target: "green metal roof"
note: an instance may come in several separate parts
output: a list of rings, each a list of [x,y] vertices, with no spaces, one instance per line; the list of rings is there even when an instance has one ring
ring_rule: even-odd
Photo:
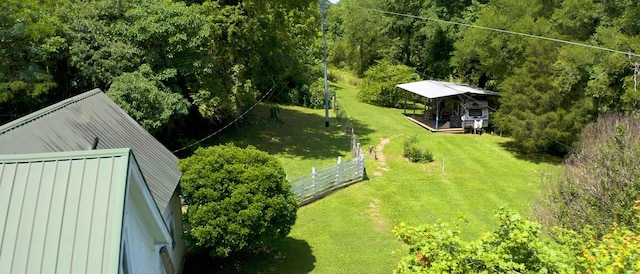
[[[159,210],[164,211],[178,184],[181,176],[178,166],[178,158],[174,155],[99,89],[94,89],[45,108],[0,126],[0,154],[16,154],[71,151],[76,151],[90,149],[95,137],[100,138],[96,149],[132,148],[134,154],[139,161],[140,168]]]
[[[111,149],[68,152],[13,155],[0,155],[0,270],[7,273],[118,273],[121,232],[129,163],[131,158],[131,149]]]

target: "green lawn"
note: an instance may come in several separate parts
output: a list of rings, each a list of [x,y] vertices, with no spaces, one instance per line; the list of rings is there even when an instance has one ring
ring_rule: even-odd
[[[311,109],[293,106],[279,106],[279,122],[270,118],[270,110],[274,105],[262,105],[256,107],[247,117],[242,125],[228,130],[212,139],[207,145],[222,144],[230,142],[242,147],[251,145],[278,157],[281,161],[290,179],[309,174],[314,166],[320,169],[331,166],[336,164],[340,155],[346,159],[350,158],[348,136],[344,134],[339,127],[325,127],[324,109]],[[336,120],[330,115],[330,124],[335,124]]]
[[[497,223],[492,215],[498,207],[507,206],[528,215],[532,204],[540,190],[543,174],[557,172],[559,159],[540,157],[529,157],[510,151],[510,139],[489,135],[455,135],[430,133],[406,119],[401,110],[376,107],[355,101],[356,88],[345,84],[334,84],[339,101],[352,118],[363,147],[370,145],[377,146],[383,138],[389,139],[383,151],[387,163],[367,157],[367,172],[370,179],[342,190],[299,210],[298,219],[289,237],[275,246],[270,254],[244,260],[219,272],[288,273],[390,273],[403,253],[403,244],[397,240],[391,231],[392,226],[402,221],[411,224],[431,223],[437,220],[454,222],[462,217],[469,222],[461,227],[464,238],[474,238],[493,229]],[[263,122],[256,132],[247,132],[245,136],[233,135],[275,154],[281,159],[287,171],[300,175],[315,165],[319,167],[332,165],[337,154],[347,155],[344,138],[339,129],[324,129],[322,110],[311,111],[300,108],[286,108],[290,113],[283,115],[284,126]],[[436,161],[429,164],[411,164],[401,156],[403,137],[416,134],[421,145],[433,151]],[[302,132],[288,128],[292,120],[303,120],[299,116],[309,123]]]

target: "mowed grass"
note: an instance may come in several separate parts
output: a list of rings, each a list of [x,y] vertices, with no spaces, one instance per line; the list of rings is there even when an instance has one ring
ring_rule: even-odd
[[[356,88],[343,84],[335,85],[340,103],[357,123],[367,127],[361,130],[368,133],[360,136],[367,141],[363,147],[370,145],[377,147],[383,139],[389,139],[383,150],[386,164],[368,157],[366,166],[370,180],[352,186],[300,210],[291,237],[306,240],[310,245],[316,258],[314,273],[391,273],[403,251],[402,246],[391,231],[392,226],[400,222],[416,225],[438,221],[455,222],[463,218],[469,223],[460,227],[464,238],[473,239],[495,228],[497,222],[493,216],[496,209],[506,206],[528,216],[531,211],[531,206],[541,189],[542,175],[557,172],[558,159],[539,157],[530,159],[508,151],[510,139],[489,135],[456,135],[431,133],[412,123],[403,116],[402,110],[378,107],[360,103],[355,100]],[[402,157],[404,136],[417,135],[421,145],[432,151],[436,161],[429,164],[412,164]],[[444,163],[444,175],[442,169]]]
[[[345,159],[350,159],[348,136],[338,127],[325,127],[324,109],[312,109],[295,106],[287,106],[267,104],[260,104],[252,111],[247,116],[241,126],[231,128],[211,140],[205,145],[211,145],[231,143],[241,147],[252,145],[279,158],[290,180],[311,173],[313,167],[320,169],[331,166],[336,164],[339,156]],[[278,121],[271,118],[271,110],[274,106],[279,109]],[[335,118],[330,116],[330,124],[336,124]]]
[[[455,222],[464,219],[467,223],[460,227],[463,238],[472,239],[495,228],[497,223],[493,216],[496,209],[506,206],[528,216],[531,211],[531,206],[541,189],[542,178],[545,174],[557,172],[559,160],[554,158],[524,156],[510,151],[511,139],[489,135],[465,135],[433,134],[407,120],[399,109],[382,108],[361,103],[355,100],[356,88],[346,84],[334,84],[340,104],[349,113],[364,148],[370,145],[378,147],[384,139],[386,143],[382,151],[385,161],[367,156],[366,165],[369,179],[339,191],[319,201],[299,209],[297,221],[288,238],[276,244],[268,256],[257,256],[214,272],[271,273],[390,273],[407,248],[392,234],[391,227],[400,222],[416,225],[438,221]],[[340,148],[344,138],[339,129],[324,129],[324,123],[311,124],[296,138],[286,127],[262,126],[259,131],[245,134],[257,137],[241,136],[237,139],[245,140],[278,156],[288,172],[310,170],[312,164],[317,166],[333,164],[335,154],[348,154]],[[413,164],[402,157],[403,141],[407,135],[417,135],[421,145],[433,152],[436,161],[428,164]],[[324,112],[293,108],[291,115],[318,116],[314,120],[323,121]],[[317,147],[310,147],[323,138],[331,138],[326,152],[319,152]],[[276,142],[259,136],[269,136],[286,142]],[[291,143],[295,148],[284,147]]]

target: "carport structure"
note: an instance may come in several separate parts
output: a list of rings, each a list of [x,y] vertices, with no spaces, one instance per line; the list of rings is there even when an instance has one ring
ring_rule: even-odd
[[[430,80],[420,81],[395,85],[399,88],[417,95],[426,99],[424,112],[422,116],[407,117],[408,118],[433,132],[461,132],[466,128],[470,128],[480,123],[480,127],[487,127],[489,118],[488,111],[488,104],[486,100],[487,96],[499,96],[498,92],[473,87],[463,84],[454,83]],[[406,113],[406,98],[404,112]]]

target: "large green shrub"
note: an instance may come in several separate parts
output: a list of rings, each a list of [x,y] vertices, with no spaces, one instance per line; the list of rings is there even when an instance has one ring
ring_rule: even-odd
[[[394,272],[399,273],[574,273],[571,264],[571,252],[566,249],[554,247],[551,242],[540,237],[539,224],[525,219],[513,212],[506,210],[500,210],[497,215],[501,223],[496,230],[476,241],[466,242],[459,237],[460,232],[442,223],[412,227],[402,224],[394,227],[393,231],[401,241],[409,245],[409,255],[402,258]]]
[[[383,60],[367,70],[360,89],[357,95],[359,101],[380,106],[389,107],[394,107],[400,104],[406,96],[410,96],[407,92],[395,87],[398,84],[416,81],[420,78],[413,68],[403,65],[393,65],[389,60]]]
[[[187,212],[184,216],[185,222],[190,228],[185,237],[193,245],[211,248],[210,255],[218,257],[226,257],[232,252],[258,249],[273,240],[285,237],[295,222],[298,205],[297,200],[292,193],[283,168],[276,158],[252,146],[242,149],[231,144],[197,149],[193,156],[180,161],[179,166],[183,174],[181,181],[182,194],[188,206]]]
[[[309,85],[304,85],[297,88],[293,88],[286,92],[285,98],[281,98],[280,101],[284,100],[286,103],[290,103],[295,105],[299,105],[311,108],[317,109],[324,108],[325,104],[325,99],[324,78],[318,78]],[[330,89],[329,88],[328,100],[330,105],[334,96],[335,98],[335,91]],[[331,108],[332,106],[328,106]]]
[[[401,259],[393,273],[638,273],[640,269],[640,236],[638,232],[626,227],[613,226],[601,239],[589,228],[578,231],[558,228],[550,232],[553,237],[542,236],[541,224],[523,218],[517,213],[502,209],[497,213],[500,223],[499,228],[475,241],[463,241],[458,230],[442,223],[413,227],[402,224],[395,226],[393,231],[399,239],[409,246],[409,254]],[[640,207],[636,206],[635,214],[631,208],[626,210],[637,218]]]
[[[306,106],[312,108],[324,108],[325,104],[325,95],[324,82],[324,78],[317,78],[309,87],[308,91],[308,95],[305,96]],[[329,90],[328,98],[330,104],[332,96],[335,96],[335,91]]]
[[[405,137],[403,150],[404,152],[404,156],[412,162],[428,163],[434,161],[433,156],[431,152],[425,148],[419,146],[419,142],[417,136],[413,135]]]

